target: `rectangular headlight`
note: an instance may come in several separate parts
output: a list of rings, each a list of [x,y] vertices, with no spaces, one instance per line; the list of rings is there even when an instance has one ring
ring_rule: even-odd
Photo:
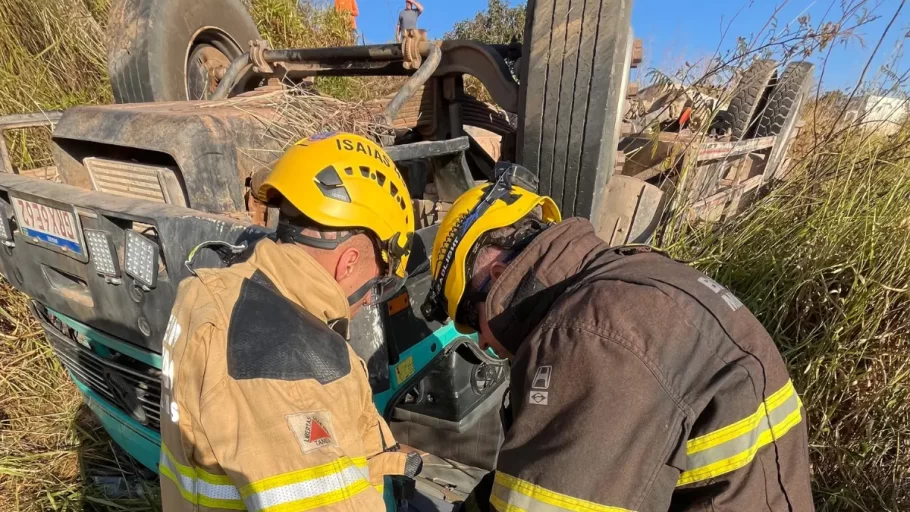
[[[116,249],[110,234],[105,231],[86,229],[84,231],[86,242],[88,246],[91,260],[96,272],[101,275],[114,278],[118,278],[121,273]]]
[[[157,282],[159,249],[157,244],[140,234],[132,230],[126,230],[124,265],[125,272],[132,277],[140,284],[148,288],[154,288]]]

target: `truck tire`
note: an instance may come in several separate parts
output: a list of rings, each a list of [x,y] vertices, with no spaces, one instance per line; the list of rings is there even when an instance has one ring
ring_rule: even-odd
[[[814,65],[809,62],[801,61],[788,64],[776,82],[767,101],[767,105],[757,123],[756,135],[760,137],[778,135],[791,129],[798,115],[799,108],[802,104],[812,85]]]
[[[731,134],[733,140],[742,140],[748,138],[755,133],[755,127],[761,111],[764,106],[772,87],[772,80],[776,77],[778,65],[777,61],[769,59],[756,60],[744,73],[730,101],[727,111],[731,116]]]
[[[632,2],[628,0],[529,0],[527,8],[523,55],[520,64],[519,114],[517,140],[517,161],[539,175],[539,192],[553,197],[564,217],[583,216],[597,222],[606,184],[613,171],[619,137],[622,107],[626,95],[633,44],[630,21]]]
[[[259,39],[260,35],[250,15],[238,0],[117,0],[111,8],[107,36],[108,66],[115,102],[123,103],[201,99],[213,90],[215,69],[228,66],[232,60],[246,51],[250,40]]]
[[[799,118],[801,109],[812,87],[814,64],[803,61],[788,64],[778,79],[768,99],[767,106],[758,121],[756,129],[756,136],[760,137],[769,136],[778,136],[771,150],[763,174],[762,184],[780,176],[780,167],[785,160],[793,135],[793,131]]]

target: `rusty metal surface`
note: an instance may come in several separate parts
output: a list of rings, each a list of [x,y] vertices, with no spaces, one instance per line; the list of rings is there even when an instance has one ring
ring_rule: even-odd
[[[409,29],[405,31],[403,40],[401,42],[401,47],[403,58],[403,65],[405,69],[411,70],[415,70],[419,68],[422,62],[421,48],[422,44],[427,42],[427,34],[426,30],[416,29]]]
[[[695,161],[701,165],[716,160],[727,160],[739,158],[750,153],[761,151],[773,146],[775,142],[775,137],[767,137],[730,142],[724,141],[703,141],[689,131],[685,130],[678,133],[661,132],[657,137],[647,136],[627,137],[620,143],[620,147],[627,155],[627,163],[622,174],[639,177],[654,170],[654,166],[672,157],[674,161],[670,168],[681,162],[683,155],[691,158],[694,152]]]
[[[0,172],[12,174],[16,172],[12,165],[12,161],[6,144],[5,131],[18,129],[39,127],[44,126],[53,126],[62,116],[62,112],[58,111],[48,111],[46,112],[41,112],[0,116]]]
[[[648,243],[659,225],[666,205],[665,193],[657,187],[628,176],[613,175],[608,183],[605,191],[604,207],[599,214],[597,235],[611,245],[620,245],[632,243]]]
[[[424,86],[439,66],[442,56],[441,50],[434,47],[420,67],[401,87],[392,99],[386,106],[383,116],[387,124],[391,124],[393,120],[397,118],[399,112],[402,107],[410,98],[414,97],[416,92]]]
[[[720,220],[723,216],[735,213],[739,210],[739,204],[738,202],[742,195],[755,189],[761,185],[761,175],[757,175],[745,181],[734,187],[731,187],[701,200],[691,204],[688,208],[690,218],[696,218],[700,220],[711,221]]]
[[[52,149],[62,178],[67,183],[87,189],[91,188],[88,172],[81,162],[85,157],[96,156],[111,159],[130,159],[130,151],[141,151],[147,163],[177,166],[186,191],[188,206],[202,211],[222,213],[245,211],[243,183],[254,171],[269,165],[280,147],[280,138],[271,134],[270,127],[281,119],[266,99],[249,98],[245,100],[177,102],[81,107],[72,108],[66,112],[55,130]],[[237,101],[242,101],[242,108],[237,108]]]
[[[51,126],[57,122],[63,115],[63,111],[49,111],[45,112],[38,112],[25,114],[21,114],[0,116],[0,130],[17,129],[44,126]]]
[[[622,171],[622,175],[643,180],[653,180],[660,177],[661,186],[672,199],[675,208],[688,209],[696,219],[715,220],[739,209],[741,197],[757,186],[755,175],[761,176],[767,162],[766,153],[776,142],[774,136],[733,142],[704,140],[684,129],[681,133],[662,133],[649,137],[629,137],[624,139],[620,147],[626,151],[626,161]]]
[[[630,62],[632,68],[638,67],[642,63],[643,59],[643,44],[642,39],[635,38],[633,42],[632,49],[631,64]]]
[[[766,149],[772,147],[775,143],[776,136],[763,137],[732,142],[711,142],[700,144],[696,157],[697,161],[702,161],[728,158]]]
[[[472,41],[444,41],[441,48],[443,52],[442,61],[436,71],[436,76],[443,76],[453,74],[467,74],[475,77],[483,83],[496,104],[505,110],[511,112],[518,112],[518,85],[501,55],[490,46]]]
[[[257,40],[253,41],[250,41],[250,60],[253,65],[253,71],[257,73],[272,74],[274,70],[267,60],[264,57],[264,52],[271,50],[271,46],[267,40]]]

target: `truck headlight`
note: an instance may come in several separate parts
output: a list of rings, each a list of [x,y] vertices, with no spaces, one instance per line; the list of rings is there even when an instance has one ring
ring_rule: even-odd
[[[111,278],[119,278],[121,273],[117,253],[111,235],[104,231],[98,230],[84,229],[85,239],[89,249],[90,257],[96,273]]]
[[[126,235],[124,264],[125,272],[132,277],[141,285],[146,288],[154,288],[157,282],[159,249],[157,244],[137,232],[130,230],[125,230]]]

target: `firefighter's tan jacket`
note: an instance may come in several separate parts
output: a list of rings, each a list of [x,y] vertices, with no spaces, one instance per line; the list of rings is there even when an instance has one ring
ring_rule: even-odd
[[[345,294],[335,280],[298,246],[259,241],[249,259],[226,269],[198,270],[198,277],[182,282],[163,343],[162,448],[159,470],[162,476],[162,504],[165,511],[214,509],[284,511],[313,510],[384,510],[381,488],[383,475],[413,473],[418,462],[399,452],[387,425],[373,405],[365,366],[346,342],[349,309]]]

